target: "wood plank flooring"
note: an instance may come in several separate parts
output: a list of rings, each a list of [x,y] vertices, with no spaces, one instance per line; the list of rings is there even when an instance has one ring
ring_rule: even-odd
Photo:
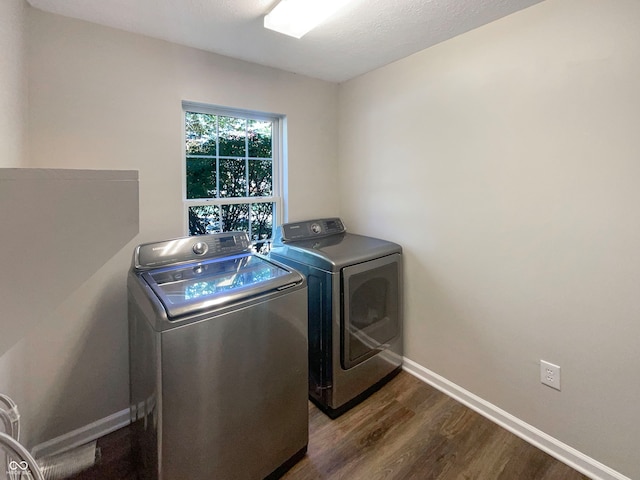
[[[359,479],[370,480],[472,480],[578,480],[587,478],[449,397],[405,372],[401,372],[396,378],[375,394],[340,417],[332,421],[314,406],[310,406],[310,438],[307,456],[284,476],[283,480]]]
[[[310,403],[310,439],[307,456],[284,475],[283,480],[575,480],[583,480],[587,478],[457,402],[405,372],[401,372],[397,377],[375,394],[335,420],[330,419]],[[98,465],[76,476],[73,480],[136,480],[135,465],[130,456],[130,444],[131,432],[126,427],[98,441],[103,457]]]

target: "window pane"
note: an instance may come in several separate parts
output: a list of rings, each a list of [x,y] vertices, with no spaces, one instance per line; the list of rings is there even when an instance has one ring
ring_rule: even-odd
[[[249,231],[249,204],[232,204],[230,205],[222,205],[222,227],[223,231]]]
[[[219,206],[195,206],[188,209],[189,215],[189,235],[196,235],[219,232],[220,231]]]
[[[274,185],[273,165],[281,160],[274,157],[274,133],[279,131],[276,118],[263,119],[251,118],[251,114],[239,111],[237,117],[229,111],[220,115],[216,108],[210,108],[208,114],[185,110],[185,188],[190,235],[234,231],[247,231],[254,244],[254,250],[268,252],[273,230],[276,203],[250,203],[268,197],[273,197],[279,194]],[[201,106],[185,107],[197,111]]]
[[[247,131],[249,150],[248,157],[272,158],[272,122],[268,121],[250,120],[249,119]]]
[[[185,125],[186,151],[188,155],[196,154],[197,155],[216,155],[216,116],[214,115],[189,112],[185,112]]]
[[[246,154],[246,120],[241,118],[219,116],[219,156],[229,156],[244,157]]]
[[[220,172],[220,198],[237,197],[242,197],[247,196],[246,187],[247,189],[246,172],[246,164],[245,160],[237,159],[222,159],[220,162],[219,174]]]
[[[215,160],[198,158],[187,158],[186,184],[187,190],[187,199],[202,198],[212,198],[216,196],[216,169]]]
[[[274,204],[270,203],[257,203],[251,205],[251,236],[253,241],[262,241],[270,239],[272,236],[273,222],[273,212]]]
[[[249,196],[271,196],[273,191],[272,186],[273,175],[272,172],[272,160],[249,160]]]

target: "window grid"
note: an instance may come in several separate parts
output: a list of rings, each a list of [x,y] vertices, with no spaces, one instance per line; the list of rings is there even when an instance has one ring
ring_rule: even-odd
[[[270,241],[275,227],[281,217],[282,203],[279,178],[281,158],[280,144],[281,124],[282,118],[274,116],[255,115],[251,112],[227,110],[183,104],[185,114],[184,121],[185,131],[184,192],[183,199],[185,206],[187,231],[191,234],[189,213],[192,207],[210,207],[218,227],[214,231],[224,231],[224,214],[225,206],[236,205],[245,211],[247,216],[241,216],[240,220],[248,225],[246,229],[252,241],[262,244]],[[215,116],[215,155],[206,154],[188,153],[186,138],[187,125],[186,116],[189,113],[203,114]],[[210,160],[215,163],[215,192],[211,197],[187,198],[189,193],[187,183],[188,168],[187,164],[190,159]],[[221,124],[220,120],[222,116],[242,120],[244,125],[244,157],[237,156],[221,155]],[[233,189],[222,183],[228,180],[221,177],[223,160],[235,161],[244,160],[244,189],[243,196],[221,196],[221,187]],[[271,126],[271,155],[267,157],[250,157],[251,153],[261,153],[250,150],[250,128],[255,128],[254,122],[269,122]],[[259,168],[258,162],[267,162],[271,164],[270,183],[270,195],[259,195],[260,184],[265,178],[255,177],[254,193],[252,193],[251,179],[252,169]],[[272,204],[271,210],[266,209],[268,221],[267,226],[271,229],[266,238],[260,233],[265,221],[265,211],[258,208],[259,204]],[[229,193],[237,194],[237,190]],[[254,232],[254,227],[259,230]],[[234,164],[229,162],[230,167]]]

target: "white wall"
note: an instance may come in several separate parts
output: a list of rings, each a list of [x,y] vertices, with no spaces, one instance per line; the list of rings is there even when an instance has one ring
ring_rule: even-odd
[[[18,167],[24,159],[24,153],[26,122],[26,100],[25,52],[26,4],[24,0],[1,0],[0,5],[0,152],[0,167]]]
[[[340,124],[339,147],[342,213],[351,230],[399,241],[406,251],[406,356],[411,359],[586,454],[632,478],[639,478],[640,412],[640,294],[640,187],[640,88],[640,3],[635,0],[549,0],[341,85],[339,95]],[[538,362],[541,358],[562,366],[562,392],[540,385]]]
[[[44,283],[62,282],[65,294],[47,304],[36,291],[31,298],[38,311],[48,310],[37,329],[23,330],[21,337],[0,359],[0,371],[12,372],[5,392],[19,399],[25,425],[26,442],[31,446],[127,408],[128,375],[126,299],[125,278],[135,244],[184,235],[181,194],[182,130],[182,100],[187,100],[285,114],[288,126],[289,196],[289,219],[294,220],[307,217],[337,215],[339,204],[334,191],[323,187],[337,184],[337,151],[336,140],[337,85],[251,64],[164,42],[38,11],[28,7],[28,127],[30,150],[28,167],[139,170],[139,235],[117,250],[99,268],[86,267],[91,274],[80,285],[51,269],[40,270]],[[88,228],[107,228],[97,219],[78,218],[77,227],[93,222]],[[92,254],[91,245],[75,244],[79,257]],[[17,253],[7,267],[14,270],[21,266]],[[11,318],[12,326],[21,329],[22,318]]]

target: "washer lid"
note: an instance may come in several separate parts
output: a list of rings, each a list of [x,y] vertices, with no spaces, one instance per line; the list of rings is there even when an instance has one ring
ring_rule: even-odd
[[[303,277],[298,273],[251,253],[219,258],[192,264],[166,267],[148,271],[139,274],[151,288],[162,303],[170,319],[205,310],[212,310],[273,291],[283,290],[303,282]]]
[[[393,242],[371,237],[347,233],[341,233],[320,238],[283,243],[274,242],[271,253],[276,260],[280,256],[292,259],[304,264],[328,271],[336,272],[346,266],[363,262],[395,253],[402,253],[401,246]]]

